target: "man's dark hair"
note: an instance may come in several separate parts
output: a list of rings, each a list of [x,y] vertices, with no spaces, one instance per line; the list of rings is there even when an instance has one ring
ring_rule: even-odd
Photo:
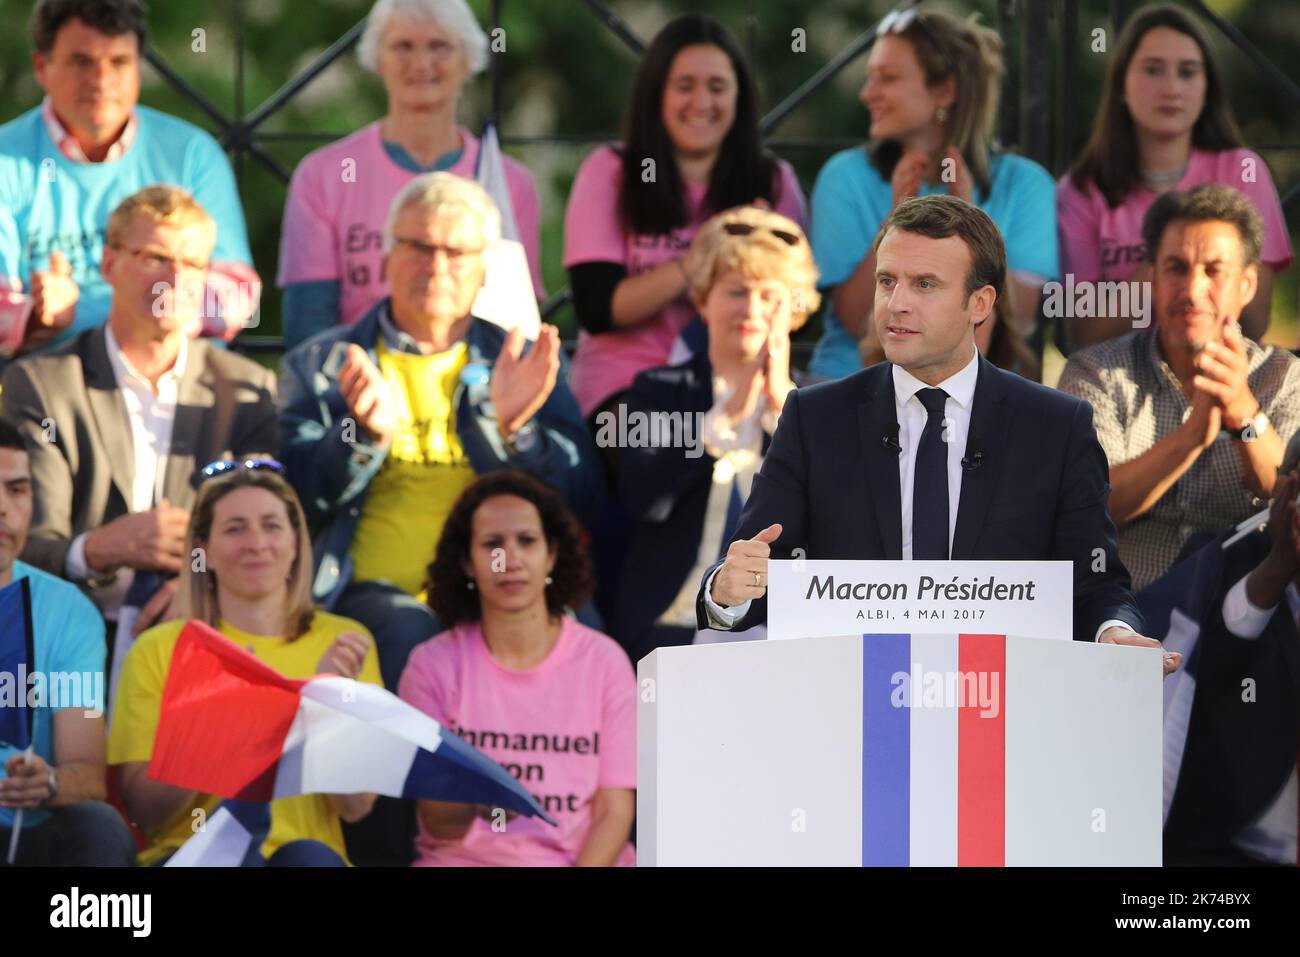
[[[1198,222],[1221,221],[1229,223],[1236,227],[1240,237],[1244,263],[1248,265],[1259,261],[1263,240],[1263,226],[1261,217],[1249,199],[1235,188],[1217,183],[1206,183],[1185,192],[1167,192],[1158,197],[1145,214],[1142,226],[1146,261],[1154,263],[1160,243],[1170,223],[1174,221]]]
[[[58,33],[70,20],[77,19],[93,29],[108,36],[118,36],[132,32],[137,38],[139,50],[143,51],[147,34],[147,10],[142,0],[39,0],[32,14],[30,27],[33,47],[37,52],[48,55],[52,50]]]
[[[972,261],[966,284],[966,298],[987,284],[993,287],[999,300],[1003,297],[1007,269],[1005,246],[998,228],[987,214],[979,207],[951,195],[933,195],[905,200],[886,219],[880,230],[877,245],[891,228],[914,233],[934,239],[942,239],[956,235],[964,242],[970,252]]]
[[[26,452],[27,448],[22,435],[16,427],[8,421],[0,419],[0,448]]]

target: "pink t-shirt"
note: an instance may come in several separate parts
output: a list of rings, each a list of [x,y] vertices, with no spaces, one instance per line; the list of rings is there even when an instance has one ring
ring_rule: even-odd
[[[646,272],[673,258],[684,256],[701,224],[708,218],[699,211],[708,187],[686,186],[687,208],[692,211],[691,223],[668,234],[627,235],[621,226],[618,209],[622,170],[621,154],[607,145],[590,154],[578,170],[568,201],[565,224],[565,268],[585,262],[611,262],[623,265],[630,276]],[[665,306],[657,315],[634,328],[593,335],[581,329],[570,373],[571,388],[584,415],[589,415],[608,397],[629,387],[638,372],[666,364],[675,339],[696,312],[685,295]],[[789,164],[778,159],[780,182],[775,210],[805,227],[807,206],[796,176]]]
[[[566,616],[556,646],[542,663],[525,671],[510,669],[497,662],[486,647],[479,623],[463,623],[415,648],[399,683],[399,696],[506,767],[560,825],[556,828],[536,818],[517,817],[505,823],[504,830],[493,831],[493,822],[476,819],[463,839],[454,842],[435,840],[419,825],[416,866],[573,866],[591,830],[593,797],[599,788],[635,789],[636,757],[636,678],[625,652],[609,637]],[[635,865],[635,849],[629,841],[614,863],[623,866]]]
[[[299,164],[292,178],[284,216],[277,284],[282,288],[295,283],[336,280],[341,284],[341,321],[351,325],[389,292],[382,271],[382,231],[393,199],[417,174],[398,166],[384,150],[378,120],[343,139],[312,152]],[[539,206],[533,179],[524,164],[504,156],[505,173],[516,223],[527,255],[535,291],[540,299],[544,295],[539,262]],[[480,141],[463,128],[458,128],[463,144],[462,157],[447,171],[472,180],[475,175]]]
[[[1072,273],[1077,281],[1118,281],[1126,279],[1143,261],[1142,218],[1158,195],[1141,185],[1113,210],[1092,183],[1082,192],[1074,186],[1067,174],[1058,181],[1057,202],[1063,273]],[[1234,187],[1249,198],[1263,220],[1264,240],[1260,259],[1278,272],[1288,267],[1292,259],[1291,245],[1278,196],[1267,165],[1252,151],[1244,148],[1220,151],[1192,150],[1185,174],[1174,188],[1181,192],[1212,181]]]

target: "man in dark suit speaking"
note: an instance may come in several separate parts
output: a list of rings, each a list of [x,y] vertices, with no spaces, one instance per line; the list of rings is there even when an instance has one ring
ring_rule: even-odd
[[[978,354],[973,329],[989,318],[1006,279],[1005,249],[998,229],[982,210],[953,196],[935,195],[905,201],[885,220],[877,245],[873,321],[888,360],[842,379],[791,392],[725,558],[706,573],[696,603],[700,628],[747,628],[766,620],[767,560],[791,557],[797,547],[807,559],[1066,560],[1074,562],[1074,637],[1079,640],[1157,647],[1160,643],[1142,635],[1144,622],[1129,590],[1130,578],[1118,555],[1115,528],[1108,514],[1108,465],[1093,428],[1089,404],[997,368]],[[1166,673],[1177,667],[1178,655],[1165,655]]]

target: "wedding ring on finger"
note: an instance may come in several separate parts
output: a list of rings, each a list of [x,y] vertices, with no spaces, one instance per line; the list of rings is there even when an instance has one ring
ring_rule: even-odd
[[[761,581],[759,573],[757,571],[751,572],[754,576],[754,587],[761,588]]]

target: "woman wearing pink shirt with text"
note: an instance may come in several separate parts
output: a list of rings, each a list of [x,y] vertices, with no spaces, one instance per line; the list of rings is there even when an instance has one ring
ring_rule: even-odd
[[[717,21],[703,14],[684,14],[665,25],[646,50],[632,87],[624,145],[599,147],[580,166],[570,194],[565,223],[565,256],[580,333],[570,379],[582,413],[590,418],[602,407],[613,407],[639,371],[668,363],[679,333],[693,317],[683,260],[697,229],[710,215],[735,206],[760,202],[805,226],[805,200],[791,166],[763,151],[760,139],[757,90],[738,43]]]
[[[286,351],[337,323],[352,324],[388,293],[382,266],[383,221],[394,197],[417,175],[440,170],[474,180],[480,152],[480,141],[455,121],[464,82],[487,67],[488,39],[463,0],[378,0],[370,11],[357,51],[362,64],[382,79],[388,96],[388,114],[353,134],[307,155],[294,172],[284,213],[278,282],[283,291],[283,332]],[[539,207],[534,182],[526,167],[510,157],[504,157],[506,185],[537,298],[544,295],[539,262]]]
[[[1078,283],[1149,281],[1150,269],[1144,260],[1141,224],[1144,214],[1159,194],[1171,190],[1185,191],[1209,181],[1237,188],[1255,205],[1265,225],[1257,294],[1240,316],[1244,333],[1260,341],[1269,324],[1273,274],[1288,267],[1293,256],[1280,202],[1268,168],[1258,155],[1244,146],[1207,36],[1191,14],[1173,5],[1145,7],[1131,16],[1117,40],[1107,70],[1092,132],[1080,158],[1058,184],[1058,216],[1064,273]],[[1131,331],[1142,316],[1075,316],[1067,320],[1070,348],[1078,349]]]
[[[485,474],[463,492],[449,515],[429,571],[429,602],[448,630],[414,649],[399,684],[399,697],[438,720],[448,734],[458,734],[507,768],[559,825],[507,815],[503,809],[440,801],[418,801],[417,866],[602,866],[635,864],[635,851],[629,840],[635,809],[636,733],[636,680],[628,657],[612,638],[581,624],[565,611],[582,604],[593,589],[590,564],[576,520],[555,492],[525,473],[507,470]]]

